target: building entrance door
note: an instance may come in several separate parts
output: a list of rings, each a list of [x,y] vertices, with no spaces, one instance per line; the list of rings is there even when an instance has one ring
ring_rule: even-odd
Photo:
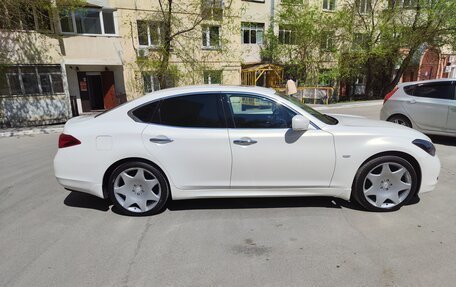
[[[101,76],[99,75],[87,75],[88,88],[91,110],[100,110],[104,109],[103,97],[102,90],[102,85]]]
[[[80,95],[83,112],[87,112],[97,110],[110,109],[117,106],[117,102],[115,90],[114,75],[113,71],[105,71],[101,72],[77,72],[78,78]]]

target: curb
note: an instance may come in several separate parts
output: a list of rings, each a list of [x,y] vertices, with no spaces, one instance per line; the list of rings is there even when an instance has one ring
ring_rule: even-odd
[[[14,129],[0,130],[0,137],[9,137],[22,136],[31,135],[44,134],[59,133],[63,131],[63,124],[62,126],[54,127],[30,128],[28,130],[27,128],[19,129]]]
[[[377,100],[373,101],[358,103],[353,103],[341,104],[337,104],[329,106],[315,105],[309,105],[316,110],[327,110],[338,109],[349,108],[364,107],[381,105],[383,104],[383,100]]]

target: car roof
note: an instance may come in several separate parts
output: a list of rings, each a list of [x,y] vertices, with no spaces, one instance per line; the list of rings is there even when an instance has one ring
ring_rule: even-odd
[[[421,81],[407,82],[401,83],[397,86],[407,86],[419,84],[432,83],[445,82],[449,82],[456,81],[456,79],[450,78],[441,78],[443,79],[439,79],[425,80]]]
[[[250,92],[250,93],[271,94],[276,92],[271,88],[267,88],[255,86],[233,86],[221,85],[215,84],[217,85],[198,85],[184,86],[164,89],[146,94],[142,97],[150,99],[151,98],[156,99],[176,94],[189,94],[197,92]]]

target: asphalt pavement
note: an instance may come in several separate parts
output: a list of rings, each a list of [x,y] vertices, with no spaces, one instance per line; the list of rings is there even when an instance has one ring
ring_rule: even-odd
[[[456,139],[442,137],[434,138],[442,165],[440,180],[435,191],[422,195],[419,201],[392,213],[373,213],[360,210],[357,205],[342,200],[322,197],[313,198],[199,200],[172,202],[168,209],[156,216],[136,218],[120,215],[106,202],[95,197],[65,190],[58,185],[53,175],[52,160],[57,148],[57,133],[0,138],[0,286],[436,286],[454,286],[456,279],[456,178]],[[357,107],[338,107],[323,112],[356,114],[378,119],[381,104]]]

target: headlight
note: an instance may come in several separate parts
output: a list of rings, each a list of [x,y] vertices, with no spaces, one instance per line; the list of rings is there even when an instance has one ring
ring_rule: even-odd
[[[425,151],[429,154],[433,156],[435,156],[436,151],[435,147],[432,142],[425,140],[421,139],[417,139],[412,142],[412,143],[419,147]]]

